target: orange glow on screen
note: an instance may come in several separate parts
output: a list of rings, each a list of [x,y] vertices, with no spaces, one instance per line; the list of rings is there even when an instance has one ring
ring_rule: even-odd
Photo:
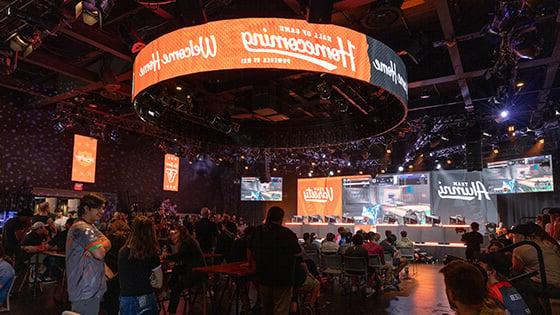
[[[179,157],[172,154],[165,154],[164,161],[163,187],[163,190],[168,191],[173,191],[177,192],[179,184]]]
[[[95,182],[96,161],[97,143],[97,139],[85,136],[75,134],[74,137],[73,160],[72,167],[72,173],[71,177],[72,181],[91,183]]]

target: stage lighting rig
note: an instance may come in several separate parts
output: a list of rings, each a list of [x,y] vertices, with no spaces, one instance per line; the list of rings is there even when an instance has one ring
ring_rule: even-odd
[[[375,29],[382,29],[387,28],[391,26],[402,16],[401,7],[405,0],[379,0],[372,3],[366,15],[361,18],[360,22],[363,27],[370,30]]]
[[[75,7],[75,17],[77,18],[82,17],[84,23],[91,26],[99,23],[100,27],[102,26],[103,15],[107,16],[114,5],[113,0],[85,0],[77,3]]]

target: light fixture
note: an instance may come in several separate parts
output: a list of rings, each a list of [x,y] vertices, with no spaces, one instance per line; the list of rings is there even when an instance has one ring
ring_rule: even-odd
[[[96,6],[94,1],[88,0],[90,1],[81,1],[76,4],[75,9],[75,17],[78,18],[81,14],[84,23],[90,26],[94,25],[98,23],[102,24],[101,20],[102,16],[99,10]]]
[[[20,34],[16,32],[16,33],[12,34],[7,40],[9,43],[10,49],[11,49],[15,52],[20,52],[24,55],[22,56],[25,57],[30,54],[33,50],[33,44],[29,41],[28,40],[23,38]]]
[[[498,148],[494,148],[493,151],[494,154],[499,154],[499,149]]]
[[[277,168],[273,168],[273,171],[276,172],[277,170]]]
[[[432,153],[431,151],[429,154],[430,157],[433,157],[434,155],[433,151]]]
[[[330,172],[329,170],[329,176],[333,176],[334,174],[335,173],[331,170]]]
[[[386,153],[389,154],[393,153],[392,152],[392,150],[388,148],[387,150],[386,148]]]
[[[504,119],[508,117],[509,117],[509,111],[507,110],[502,110],[499,115],[500,115],[501,118]]]
[[[448,165],[452,164],[453,161],[450,159],[448,159],[447,162]]]
[[[347,165],[349,168],[351,166],[351,162],[348,162]]]
[[[522,81],[517,81],[515,84],[515,85],[517,88],[521,88],[524,87],[525,83]]]
[[[449,138],[448,138],[444,136],[439,137],[442,139],[440,140],[449,141]]]
[[[245,159],[245,156],[243,155],[241,155],[241,159]]]
[[[363,171],[359,171],[359,174],[362,175],[363,173]]]
[[[545,143],[545,141],[544,137],[539,137],[538,139],[538,143],[543,144]]]
[[[492,135],[486,132],[483,132],[482,135],[486,137],[492,137]]]
[[[507,132],[510,133],[514,133],[515,131],[515,127],[514,125],[511,125],[507,126]]]
[[[312,162],[311,165],[314,166],[317,164],[314,162]]]
[[[321,158],[326,158],[326,154],[323,153],[321,156],[323,157]]]
[[[436,166],[436,169],[439,170],[443,167],[442,166],[439,162]]]
[[[182,86],[177,86],[174,88],[178,91],[182,91],[183,90]]]
[[[245,166],[244,169],[247,170],[249,169],[249,166]]]
[[[404,171],[404,167],[403,166],[399,166],[398,169],[399,173],[400,172]]]
[[[312,173],[308,173],[308,177],[312,177],[314,175]]]
[[[341,170],[338,170],[335,172],[340,173],[341,173]]]
[[[311,170],[308,172],[312,174],[312,173],[315,171]]]
[[[380,172],[383,174],[386,172],[385,169],[381,169]]]

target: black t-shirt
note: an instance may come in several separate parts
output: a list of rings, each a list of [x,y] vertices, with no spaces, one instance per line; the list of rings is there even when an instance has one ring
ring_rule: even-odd
[[[468,232],[464,234],[463,233],[462,240],[466,243],[467,249],[465,250],[470,251],[479,251],[481,250],[480,246],[483,242],[483,235],[478,232],[477,232],[471,231],[473,232]]]
[[[296,259],[295,255],[301,252],[297,237],[292,231],[287,228],[277,224],[265,224],[256,228],[251,249],[255,256],[256,261],[257,275],[260,280],[260,283],[266,286],[277,287],[289,287],[294,285],[294,279]]]
[[[3,228],[2,238],[2,242],[5,249],[7,249],[11,251],[19,247],[19,242],[16,235],[16,232],[26,228],[26,224],[25,220],[20,217],[16,217],[8,220],[5,224]]]
[[[27,233],[24,238],[22,242],[22,246],[35,246],[42,245],[42,244],[45,239],[44,237],[40,235],[35,231],[30,231],[32,232]]]
[[[202,218],[201,220],[196,223],[195,228],[196,238],[203,252],[207,253],[212,251],[213,241],[218,235],[218,229],[216,223],[213,222],[206,218]]]
[[[126,243],[126,239],[123,235],[123,237],[118,237],[114,235],[109,235],[108,237],[111,243],[111,250],[106,254],[105,258],[105,262],[110,269],[115,273],[119,272],[118,271],[118,257],[120,250],[124,245]]]
[[[58,251],[65,252],[66,246],[66,242],[68,233],[68,229],[63,231],[57,234],[48,242],[50,246],[56,246]]]
[[[124,247],[119,251],[118,260],[119,279],[120,287],[120,296],[139,296],[153,293],[154,291],[150,283],[150,278],[153,270],[161,267],[159,257],[155,255],[143,260],[133,259],[129,259],[130,248]]]

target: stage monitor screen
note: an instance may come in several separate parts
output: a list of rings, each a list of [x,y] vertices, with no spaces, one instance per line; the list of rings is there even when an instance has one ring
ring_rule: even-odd
[[[282,177],[271,177],[270,182],[263,182],[257,177],[241,177],[241,201],[282,201]]]
[[[483,170],[483,177],[489,193],[494,194],[528,193],[533,192],[549,192],[554,190],[553,183],[552,155],[544,155],[489,163],[488,168]]]

